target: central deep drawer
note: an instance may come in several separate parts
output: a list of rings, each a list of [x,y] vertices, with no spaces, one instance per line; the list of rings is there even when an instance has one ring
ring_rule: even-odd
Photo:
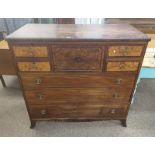
[[[83,46],[79,45],[54,45],[56,46],[52,46],[52,48],[54,68],[55,71],[75,71],[73,72],[80,71],[93,71],[102,72],[103,56],[104,49],[101,45],[101,47],[88,45]]]

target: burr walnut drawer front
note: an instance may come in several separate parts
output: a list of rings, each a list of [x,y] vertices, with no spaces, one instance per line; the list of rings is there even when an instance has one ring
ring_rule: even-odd
[[[49,62],[17,62],[17,64],[19,71],[50,71],[50,66]]]
[[[132,89],[127,89],[123,87],[121,88],[114,89],[110,88],[53,88],[38,90],[32,91],[34,90],[25,91],[26,100],[27,100],[29,104],[47,104],[52,101],[52,102],[63,103],[73,102],[76,103],[82,103],[87,102],[85,103],[94,102],[101,102],[105,101],[110,102],[116,101],[114,102],[127,101],[128,103],[131,93]]]
[[[67,119],[68,118],[74,119],[75,118],[80,119],[85,118],[89,118],[93,119],[98,118],[102,118],[106,117],[107,118],[120,117],[124,118],[126,116],[127,106],[115,106],[111,107],[105,106],[100,106],[96,105],[90,106],[89,105],[85,106],[76,106],[78,105],[70,106],[53,106],[47,105],[45,106],[30,106],[30,112],[31,116],[33,119],[44,118],[58,118],[56,119],[61,118]]]
[[[125,61],[127,62],[107,62],[107,71],[137,71],[138,70],[139,62],[131,62],[133,61],[129,62]]]
[[[54,69],[57,71],[95,71],[102,71],[102,59],[103,52],[102,48],[98,47],[81,47],[73,45],[74,46],[67,46],[64,45],[60,46],[53,46],[52,48],[54,63]]]
[[[15,56],[18,57],[48,57],[48,50],[46,46],[14,46],[13,48]]]
[[[134,74],[128,74],[127,76],[123,74],[111,74],[93,75],[85,75],[63,74],[32,74],[30,75],[25,73],[21,73],[20,76],[21,77],[24,89],[24,90],[39,89],[51,87],[66,88],[76,88],[83,87],[90,88],[101,87],[99,88],[106,87],[123,87],[132,88],[136,77]]]
[[[117,56],[115,57],[120,56],[141,56],[143,50],[143,46],[110,46],[108,49],[108,56]]]

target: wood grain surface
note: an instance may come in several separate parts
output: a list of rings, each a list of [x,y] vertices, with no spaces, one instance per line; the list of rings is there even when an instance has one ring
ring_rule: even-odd
[[[108,48],[108,55],[111,56],[141,56],[142,51],[143,47],[141,46],[112,46]]]
[[[50,66],[49,62],[19,62],[17,63],[19,71],[50,71]]]

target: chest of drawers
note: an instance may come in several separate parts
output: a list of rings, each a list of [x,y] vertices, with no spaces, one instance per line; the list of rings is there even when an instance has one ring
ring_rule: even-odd
[[[11,49],[14,57],[19,78],[31,123],[31,127],[35,126],[36,121],[47,120],[72,120],[76,121],[91,120],[106,120],[111,119],[116,120],[120,120],[123,126],[126,126],[126,121],[135,85],[143,59],[147,45],[150,38],[148,37],[131,26],[127,25],[64,25],[28,24],[7,37]]]

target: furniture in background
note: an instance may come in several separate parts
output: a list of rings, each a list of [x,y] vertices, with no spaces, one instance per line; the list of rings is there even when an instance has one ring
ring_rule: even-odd
[[[2,83],[3,87],[6,87],[6,85],[2,75],[16,75],[16,72],[14,62],[13,56],[10,49],[9,48],[7,41],[3,40],[4,41],[0,41],[0,79]]]
[[[144,59],[141,70],[139,75],[139,79],[138,81],[139,83],[141,79],[146,78],[155,79],[155,34],[149,34],[147,35],[151,37],[151,42],[149,42],[148,47],[146,51],[146,53],[144,57]]]
[[[130,24],[136,28],[144,33],[149,34],[155,34],[155,18],[105,18],[104,21],[106,24]]]
[[[36,121],[51,120],[101,120],[108,119],[121,120],[122,125],[126,127],[126,121],[134,89],[141,66],[147,45],[150,38],[146,35],[138,31],[129,25],[122,25],[118,24],[114,25],[78,25],[52,24],[43,25],[35,24],[28,24],[7,37],[7,39],[14,55],[19,78],[31,123],[31,128],[35,127]]]

